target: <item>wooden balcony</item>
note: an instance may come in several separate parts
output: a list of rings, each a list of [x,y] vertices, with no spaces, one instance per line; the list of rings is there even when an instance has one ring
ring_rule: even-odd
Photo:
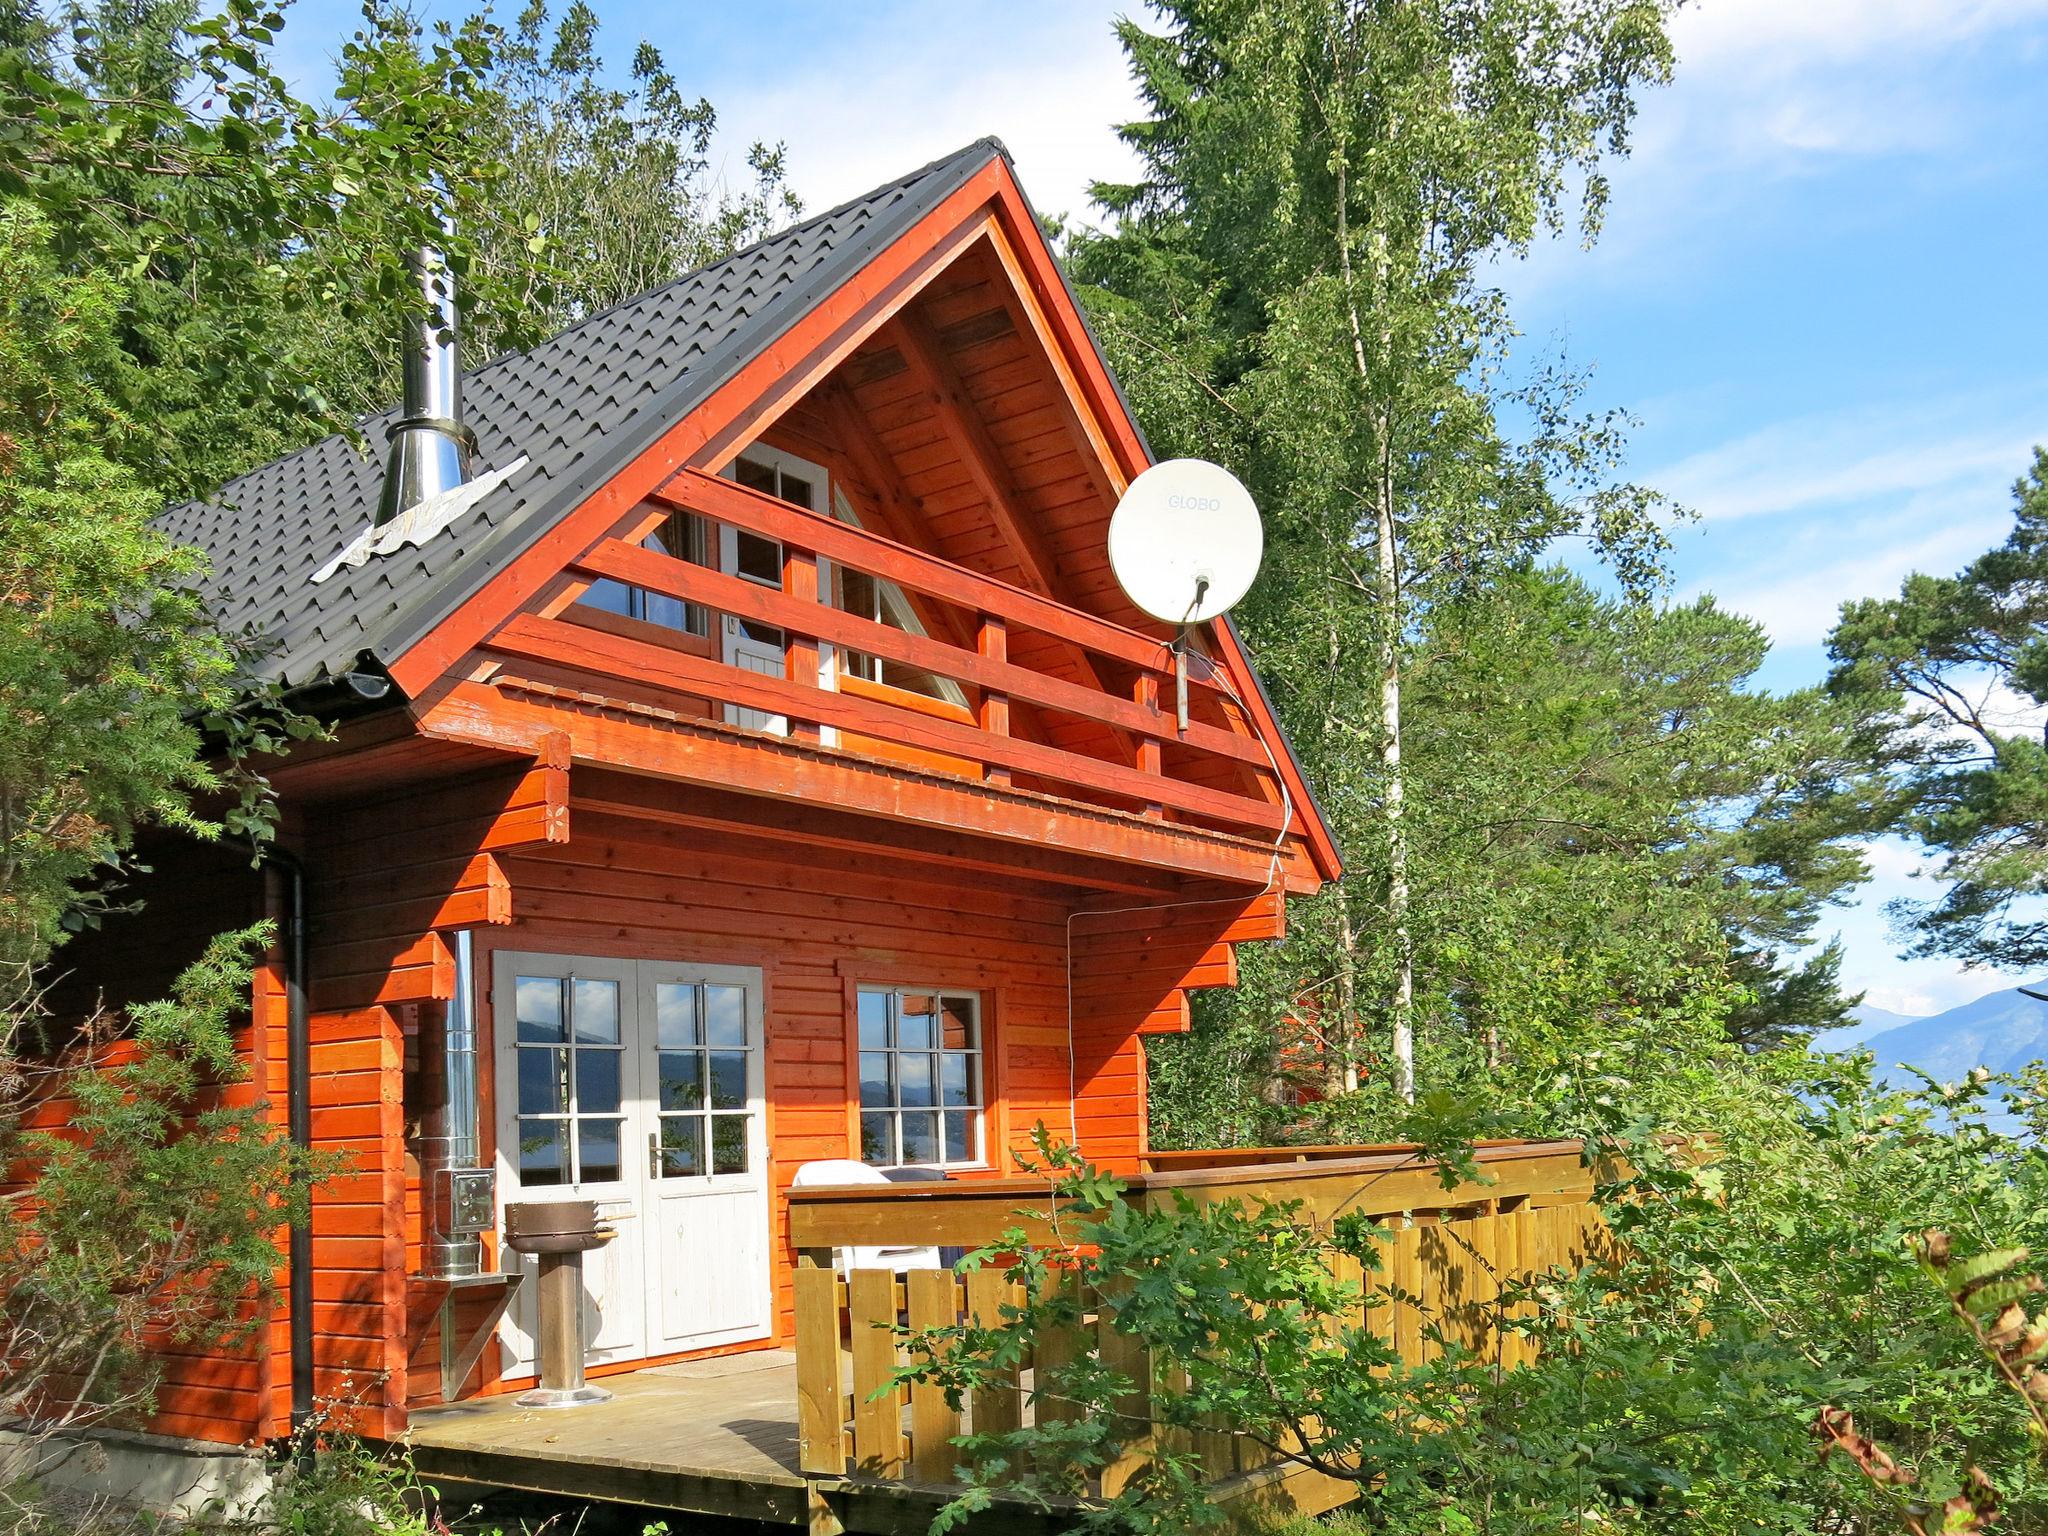
[[[503,686],[535,685],[540,693],[568,678],[598,678],[625,708],[662,698],[717,729],[737,729],[724,712],[734,707],[777,722],[771,734],[793,745],[1078,811],[1213,844],[1215,856],[1162,860],[1199,877],[1253,872],[1270,863],[1275,839],[1292,821],[1270,758],[1222,670],[1194,658],[1189,725],[1182,732],[1172,711],[1174,663],[1169,644],[845,523],[703,473],[686,470],[649,500],[649,517],[678,509],[780,544],[783,576],[779,589],[617,538],[600,543],[570,567],[575,583],[542,611],[517,617],[486,642]],[[578,605],[575,595],[601,579],[696,607],[710,615],[781,632],[785,662],[778,676],[730,663],[712,639]],[[925,633],[864,617],[820,600],[820,561],[895,586],[916,603]],[[888,686],[818,663],[834,647],[954,684],[964,704]]]

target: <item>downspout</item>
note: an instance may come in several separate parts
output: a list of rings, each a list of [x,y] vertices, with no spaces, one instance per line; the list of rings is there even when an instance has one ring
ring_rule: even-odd
[[[283,941],[287,1020],[287,1130],[289,1140],[303,1157],[311,1153],[310,1056],[304,866],[295,854],[275,846],[266,852],[263,861],[283,874],[286,894]],[[288,1327],[291,1386],[290,1431],[296,1443],[314,1414],[313,1285],[313,1247],[310,1221],[292,1223],[288,1232]]]

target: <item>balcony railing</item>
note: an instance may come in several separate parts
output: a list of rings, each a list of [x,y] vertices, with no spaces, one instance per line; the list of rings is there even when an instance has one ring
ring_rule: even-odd
[[[1013,1428],[1062,1411],[1055,1401],[1034,1401],[1034,1375],[1092,1349],[1139,1387],[1121,1411],[1140,1423],[1148,1418],[1147,1384],[1157,1379],[1141,1347],[1086,1310],[1080,1333],[1036,1339],[1033,1361],[1016,1376],[953,1409],[937,1387],[894,1385],[892,1374],[907,1361],[893,1327],[941,1328],[969,1319],[995,1324],[1022,1293],[996,1268],[958,1276],[947,1270],[834,1269],[834,1250],[863,1247],[991,1244],[1020,1229],[1034,1246],[1073,1248],[1087,1233],[1053,1217],[1042,1179],[1009,1179],[805,1189],[790,1194],[790,1233],[804,1260],[796,1275],[796,1343],[802,1468],[808,1473],[949,1484],[961,1459],[954,1436]],[[1401,1305],[1360,1306],[1360,1314],[1411,1364],[1428,1360],[1447,1338],[1508,1370],[1534,1357],[1526,1334],[1506,1326],[1498,1300],[1504,1280],[1557,1267],[1576,1268],[1597,1250],[1604,1232],[1579,1141],[1489,1143],[1476,1150],[1483,1177],[1444,1188],[1438,1167],[1413,1148],[1266,1148],[1208,1154],[1215,1162],[1136,1175],[1122,1198],[1153,1208],[1177,1199],[1299,1202],[1303,1218],[1325,1225],[1343,1212],[1373,1217],[1383,1228],[1382,1266],[1368,1275],[1350,1258],[1336,1261],[1362,1294],[1401,1295]],[[1154,1426],[1152,1437],[1183,1436],[1219,1489],[1278,1473],[1272,1451],[1221,1429],[1199,1433]],[[1112,1498],[1146,1459],[1143,1438],[1089,1490]]]
[[[1015,784],[1106,807],[1265,840],[1286,820],[1266,750],[1252,733],[1231,727],[1243,719],[1229,691],[1198,662],[1190,671],[1197,707],[1185,733],[1159,700],[1171,693],[1173,658],[1165,643],[853,526],[693,470],[680,475],[651,500],[773,540],[784,550],[780,590],[617,539],[600,544],[574,564],[577,577],[615,581],[784,633],[786,664],[778,675],[729,664],[705,641],[631,619],[521,616],[487,642],[493,651],[556,667],[606,674],[783,719],[791,736],[815,739],[830,730],[845,750],[999,784]],[[950,616],[960,643],[870,619],[820,601],[820,560],[896,585]],[[820,646],[871,656],[957,683],[969,705],[936,709],[926,700],[883,687],[837,688],[820,683]],[[1010,659],[1026,634],[1046,637],[1037,654],[1063,657],[1063,677]],[[1050,739],[1065,720],[1096,726],[1089,751]],[[1028,704],[1048,728],[1026,736],[1013,727],[1012,704]]]

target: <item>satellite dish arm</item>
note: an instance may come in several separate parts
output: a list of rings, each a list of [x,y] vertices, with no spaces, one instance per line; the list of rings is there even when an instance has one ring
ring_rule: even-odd
[[[1178,731],[1184,738],[1189,728],[1188,679],[1188,648],[1191,627],[1186,616],[1198,611],[1209,590],[1210,580],[1206,574],[1197,574],[1195,594],[1184,615],[1175,649],[1176,661],[1176,703]]]

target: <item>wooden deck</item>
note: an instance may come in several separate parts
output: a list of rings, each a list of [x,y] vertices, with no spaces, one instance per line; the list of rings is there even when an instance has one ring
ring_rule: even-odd
[[[453,1481],[789,1524],[809,1523],[811,1481],[798,1468],[796,1372],[793,1353],[765,1351],[635,1371],[600,1381],[615,1396],[609,1402],[564,1410],[522,1408],[511,1395],[484,1397],[413,1413],[408,1438],[419,1473],[428,1483]]]
[[[471,1485],[807,1528],[818,1536],[852,1532],[907,1536],[923,1533],[952,1490],[942,1486],[889,1479],[808,1475],[799,1470],[797,1373],[794,1353],[774,1350],[645,1369],[602,1379],[613,1400],[571,1410],[522,1409],[509,1394],[416,1411],[406,1439],[421,1479],[430,1486]],[[1218,1501],[1289,1513],[1341,1502],[1316,1474],[1270,1470],[1229,1480],[1214,1491]],[[1045,1512],[1000,1499],[998,1508],[973,1520],[973,1530],[993,1536],[1047,1536],[1073,1528],[1073,1511]]]

